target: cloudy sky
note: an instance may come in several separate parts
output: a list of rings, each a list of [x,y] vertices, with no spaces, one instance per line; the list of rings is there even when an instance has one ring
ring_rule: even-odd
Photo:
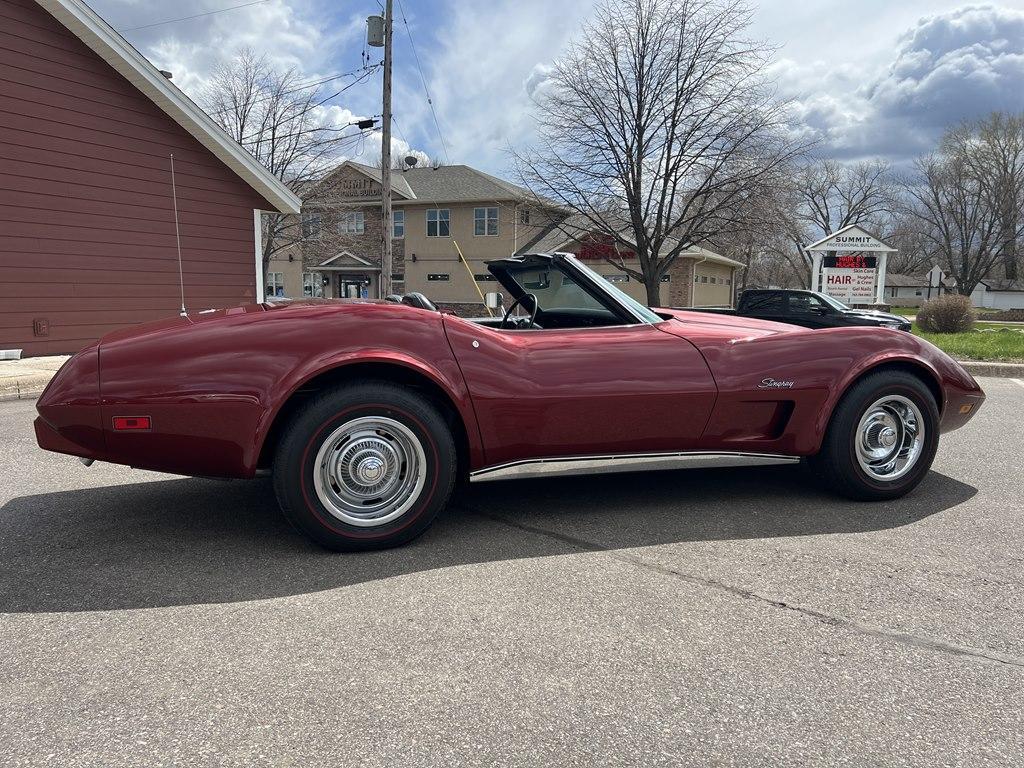
[[[881,156],[899,164],[928,148],[945,125],[998,109],[1024,111],[1024,0],[971,4],[941,0],[803,0],[763,0],[756,4],[752,34],[778,47],[772,72],[783,95],[794,100],[794,116],[822,139],[823,153],[845,159]],[[589,15],[591,0],[491,0],[485,3],[452,0],[395,0],[395,109],[400,151],[408,145],[433,157],[445,157],[500,174],[508,171],[507,147],[528,144],[532,134],[529,93],[543,79],[546,68]],[[381,8],[376,0],[259,0],[235,9],[166,24],[160,22],[240,5],[248,0],[90,0],[94,8],[160,68],[172,70],[176,84],[195,94],[215,63],[245,45],[312,80],[361,67],[364,51],[379,61],[380,49],[365,49],[365,17]],[[352,115],[380,114],[380,73],[327,102],[333,107],[324,117],[345,123]],[[431,117],[410,42],[410,32],[438,115],[440,135]],[[324,85],[325,97],[343,87],[352,78],[340,78]],[[367,141],[360,159],[371,162],[380,148]]]

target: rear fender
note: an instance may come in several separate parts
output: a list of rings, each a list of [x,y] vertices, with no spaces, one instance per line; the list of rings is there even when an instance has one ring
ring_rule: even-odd
[[[432,364],[414,355],[394,349],[382,348],[363,348],[350,350],[312,361],[293,371],[281,382],[280,393],[272,402],[255,435],[256,442],[254,455],[259,456],[272,427],[286,404],[297,392],[314,379],[330,372],[361,364],[380,364],[400,367],[420,375],[434,383],[448,398],[462,422],[469,442],[470,462],[475,467],[483,462],[483,450],[476,418],[464,380],[453,357],[436,361]]]

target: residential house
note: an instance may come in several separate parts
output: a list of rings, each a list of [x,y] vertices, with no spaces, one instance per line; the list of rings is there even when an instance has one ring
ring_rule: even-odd
[[[259,218],[261,209],[298,214],[299,200],[81,0],[0,0],[0,200],[0,348],[21,348],[26,355],[71,353],[116,328],[177,314],[183,297],[188,310],[228,307],[253,301],[264,295]],[[177,196],[172,195],[171,155]],[[181,256],[179,280],[178,232]]]
[[[466,165],[415,167],[392,172],[393,206],[393,290],[397,293],[419,291],[441,306],[468,314],[482,314],[485,293],[501,290],[488,273],[485,262],[521,253],[563,251],[577,253],[585,262],[635,298],[647,301],[643,284],[607,260],[602,245],[607,236],[594,233],[557,206],[539,201],[528,190]],[[376,297],[379,293],[382,240],[380,208],[381,169],[348,161],[324,178],[304,199],[302,214],[303,239],[301,275],[296,275],[294,253],[287,253],[272,262],[269,284],[280,285],[285,295],[307,295],[333,297]],[[698,247],[688,247],[665,277],[661,303],[682,306],[715,306],[732,304],[734,273],[740,263]],[[614,256],[626,269],[639,270],[634,253],[625,249]]]
[[[981,308],[1006,309],[1024,309],[1024,280],[1018,279],[1014,280],[1002,278],[983,278],[971,294],[971,302],[973,306]]]

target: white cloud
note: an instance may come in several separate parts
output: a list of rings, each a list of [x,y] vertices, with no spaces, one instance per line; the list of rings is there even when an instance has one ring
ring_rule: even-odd
[[[834,0],[794,5],[790,0],[757,0],[754,32],[782,44],[784,57],[773,68],[783,94],[795,99],[794,110],[805,132],[822,138],[824,152],[847,158],[883,155],[899,162],[931,147],[944,125],[993,110],[1024,108],[1024,0],[1006,0],[1000,5],[957,7],[957,0],[863,0],[857,4]],[[403,0],[452,163],[468,163],[500,174],[508,169],[507,147],[525,145],[533,138],[532,99],[545,85],[553,62],[586,19],[595,0],[493,0],[487,4],[447,0]],[[215,63],[247,45],[282,68],[294,67],[308,79],[356,69],[363,63],[365,17],[376,10],[376,3],[358,7],[329,0],[268,0],[261,4],[125,34],[156,66],[173,71],[175,84],[195,95]],[[395,79],[396,153],[411,143],[433,157],[443,153],[400,15],[395,28]],[[118,30],[225,8],[225,0],[177,0],[174,4],[136,0],[90,0],[97,11]],[[380,113],[379,73],[337,98],[322,112],[325,123],[337,125]],[[359,158],[379,155],[379,136],[367,138]],[[381,50],[369,49],[375,62]]]
[[[419,23],[436,17],[436,12],[412,13],[411,3],[405,5],[451,161],[474,165],[500,173],[506,164],[505,149],[529,140],[533,133],[530,94],[542,80],[545,67],[556,58],[591,6],[593,0],[567,0],[555,4],[546,0],[521,0],[517,2],[468,3],[452,2],[448,7],[443,28],[435,39],[427,35],[437,27]],[[396,84],[395,110],[408,134],[410,126],[422,135],[431,137],[433,147],[440,154],[441,146],[417,75],[412,69],[412,77]],[[405,32],[396,28],[396,36]]]
[[[776,70],[781,92],[795,99],[795,115],[823,142],[822,153],[842,158],[885,157],[898,164],[932,148],[943,129],[962,120],[981,117],[995,110],[1019,111],[1024,105],[1024,11],[998,6],[972,6],[923,17],[896,39],[886,62],[831,65],[823,60],[801,64],[790,61],[778,62]]]

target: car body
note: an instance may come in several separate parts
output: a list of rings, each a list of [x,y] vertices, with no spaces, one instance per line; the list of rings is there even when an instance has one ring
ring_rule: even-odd
[[[854,326],[884,327],[907,332],[911,331],[912,323],[902,316],[876,310],[852,308],[826,294],[807,290],[783,289],[748,289],[741,294],[735,310],[702,310],[792,324],[813,329]]]
[[[677,310],[649,310],[627,297],[569,254],[539,254],[491,262],[489,268],[528,316],[468,319],[437,311],[419,294],[392,301],[311,300],[252,305],[177,317],[110,334],[70,358],[37,401],[36,438],[42,448],[79,457],[186,475],[249,478],[269,469],[286,513],[314,538],[338,550],[391,545],[420,531],[393,528],[417,505],[393,499],[376,515],[382,497],[367,498],[380,481],[396,494],[431,491],[430,517],[443,507],[454,483],[564,471],[718,464],[785,463],[822,454],[844,399],[867,380],[897,380],[896,393],[913,404],[918,425],[899,432],[901,406],[879,410],[875,433],[896,431],[927,449],[940,432],[963,426],[985,398],[979,386],[963,368],[924,339],[885,328],[849,327],[815,331],[771,322]],[[892,497],[910,489],[882,482],[869,497]],[[319,536],[321,522],[332,532]]]

